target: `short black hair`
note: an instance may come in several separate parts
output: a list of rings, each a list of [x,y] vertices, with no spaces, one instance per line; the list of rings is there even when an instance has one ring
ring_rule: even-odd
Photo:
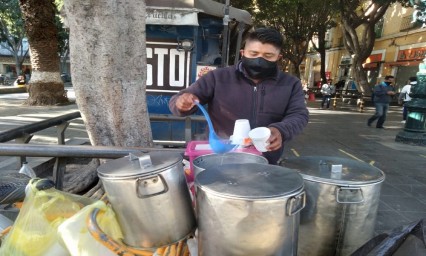
[[[417,81],[417,77],[415,76],[413,76],[409,78],[409,81],[412,82]]]
[[[394,78],[394,76],[390,75],[386,75],[388,76],[385,76],[384,80],[386,80]]]
[[[266,43],[271,44],[281,50],[283,45],[283,38],[279,31],[273,28],[269,28],[263,27],[262,28],[258,28],[251,32],[247,37],[245,41],[245,42],[250,41],[259,41],[264,44]]]

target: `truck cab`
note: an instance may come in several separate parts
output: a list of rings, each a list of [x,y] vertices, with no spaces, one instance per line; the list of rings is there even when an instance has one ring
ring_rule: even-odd
[[[202,118],[195,116],[184,118],[173,117],[168,107],[168,102],[173,95],[192,84],[197,78],[214,69],[230,65],[237,64],[239,57],[239,52],[243,35],[250,27],[252,22],[250,14],[246,11],[238,9],[210,0],[147,0],[146,36],[147,46],[147,104],[150,115],[152,132],[155,143],[170,146],[183,145],[190,140],[199,139],[204,132],[206,125]]]

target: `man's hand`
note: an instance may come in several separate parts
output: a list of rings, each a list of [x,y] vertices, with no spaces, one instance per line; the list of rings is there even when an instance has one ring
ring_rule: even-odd
[[[268,140],[269,144],[270,143],[268,147],[267,146],[268,151],[274,151],[280,149],[282,146],[282,137],[280,132],[277,128],[273,127],[268,127],[271,131],[271,135]]]
[[[394,95],[397,94],[393,91],[388,91],[387,94],[390,95]]]
[[[188,93],[182,93],[184,94],[180,95],[176,101],[176,106],[179,111],[185,112],[191,110],[194,106],[195,105],[194,101],[198,101],[198,96],[197,98],[194,94]]]

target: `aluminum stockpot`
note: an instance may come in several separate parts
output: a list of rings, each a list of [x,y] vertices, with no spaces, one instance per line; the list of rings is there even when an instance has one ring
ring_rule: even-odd
[[[183,239],[196,229],[196,221],[183,169],[182,158],[180,154],[156,151],[136,156],[132,154],[126,157],[110,161],[100,166],[97,170],[108,198],[115,212],[124,235],[124,242],[128,245],[139,248],[156,248],[175,243]]]
[[[238,152],[229,152],[224,154],[212,154],[204,155],[197,157],[193,160],[194,173],[194,177],[198,175],[201,172],[205,170],[219,165],[230,164],[234,164],[253,163],[268,164],[268,160],[263,156],[250,153]]]
[[[198,256],[254,256],[263,255],[284,256],[297,255],[297,246],[299,219],[299,211],[304,207],[305,199],[303,180],[301,176],[297,171],[273,165],[253,163],[249,164],[226,164],[206,169],[195,177],[196,191],[196,208],[198,220]]]
[[[311,156],[290,158],[281,165],[286,167],[299,170],[304,180],[307,199],[306,207],[301,211],[300,222],[300,230],[298,251],[300,256],[310,256],[349,255],[373,237],[380,195],[381,186],[386,176],[381,170],[366,163],[349,159],[333,157]]]

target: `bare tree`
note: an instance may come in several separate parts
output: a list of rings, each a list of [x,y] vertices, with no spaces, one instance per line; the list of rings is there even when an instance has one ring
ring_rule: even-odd
[[[133,0],[120,1],[110,0],[93,1],[81,0],[68,0],[63,4],[70,33],[70,57],[73,80],[77,103],[86,126],[92,145],[125,146],[149,146],[153,145],[145,92],[146,86],[146,34],[145,25],[146,5],[145,1]]]
[[[340,13],[344,35],[345,46],[348,52],[351,54],[353,62],[353,74],[359,91],[365,95],[371,95],[371,89],[368,84],[367,75],[362,65],[370,55],[373,49],[375,41],[375,25],[383,16],[390,5],[395,2],[407,3],[408,1],[402,0],[398,1],[392,0],[339,0]]]
[[[322,17],[318,13],[327,7],[322,0],[286,0],[282,1],[270,0],[260,0],[255,4],[258,8],[258,12],[255,12],[255,21],[258,23],[274,27],[282,32],[285,38],[282,52],[285,60],[288,60],[293,66],[293,73],[300,78],[300,73],[299,66],[304,60],[308,49],[309,43],[317,29],[319,24],[324,24],[323,20],[318,20]],[[331,1],[325,1],[328,3]]]
[[[56,8],[52,0],[20,0],[19,2],[25,24],[25,29],[30,46],[31,63],[32,67],[32,73],[28,88],[29,96],[26,103],[30,105],[51,105],[64,103],[68,102],[62,81],[60,75],[60,69],[58,53],[57,30],[55,23],[55,16]]]
[[[18,0],[4,0],[0,6],[0,42],[4,48],[8,50],[11,53],[15,60],[16,70],[18,76],[21,72],[23,63],[25,59],[28,55],[28,48],[24,47],[23,41],[25,38],[24,21],[23,23],[21,12],[19,5]]]

